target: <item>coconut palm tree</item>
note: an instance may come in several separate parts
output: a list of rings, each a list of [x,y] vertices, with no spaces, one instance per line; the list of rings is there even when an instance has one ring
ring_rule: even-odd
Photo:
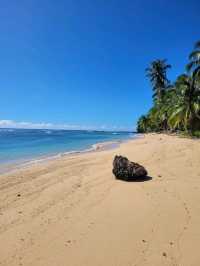
[[[145,117],[143,115],[138,122],[138,129],[143,132],[167,130],[178,130],[190,132],[195,135],[200,136],[200,41],[198,41],[195,46],[194,50],[189,57],[190,62],[187,66],[188,74],[184,74],[178,77],[175,83],[171,86],[167,78],[167,71],[171,66],[166,63],[166,60],[154,60],[146,70],[146,75],[149,77],[153,87],[154,95],[153,93],[154,104]]]
[[[166,89],[169,85],[169,81],[167,78],[167,69],[172,67],[168,63],[167,65],[166,60],[162,60],[158,59],[154,61],[153,61],[147,69],[146,67],[146,74],[149,79],[150,77],[150,81],[153,87],[154,94],[153,95],[154,100],[160,102],[162,101],[162,98]]]
[[[184,74],[180,76],[179,76],[175,84],[176,89],[177,93],[177,97],[175,103],[172,107],[171,110],[171,114],[169,118],[169,125],[173,128],[175,129],[185,127],[183,128],[187,131],[189,130],[193,131],[195,124],[199,122],[199,126],[200,124],[200,100],[199,102],[200,91],[195,87],[194,76],[189,76]]]
[[[189,60],[190,60],[189,64],[187,64],[186,68],[188,72],[193,72],[191,73],[195,76],[194,77],[200,76],[200,40],[198,41],[197,41],[194,48],[195,48],[193,52],[189,55]]]
[[[142,115],[139,119],[137,123],[137,132],[142,133],[147,132],[148,130],[148,126],[149,120],[147,116]]]
[[[177,92],[175,86],[171,86],[170,89],[167,90],[163,98],[162,102],[163,103],[158,106],[158,114],[160,121],[160,125],[162,130],[166,130],[165,131],[170,129],[170,126],[168,121],[173,111],[173,109],[177,101]]]

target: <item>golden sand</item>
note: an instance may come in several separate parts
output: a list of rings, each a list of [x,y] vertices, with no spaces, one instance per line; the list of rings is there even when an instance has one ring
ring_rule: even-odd
[[[34,164],[11,173],[0,176],[0,265],[7,266],[136,266],[163,266],[167,265],[182,266],[200,266],[200,141],[171,136],[150,134],[138,140],[134,140],[121,144],[117,149],[68,156],[42,163]],[[115,154],[126,155],[130,160],[140,163],[146,167],[152,180],[144,182],[125,182],[116,180],[112,174],[112,161]]]

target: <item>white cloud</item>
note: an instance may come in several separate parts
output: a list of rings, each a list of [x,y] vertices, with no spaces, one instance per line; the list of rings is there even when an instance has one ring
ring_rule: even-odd
[[[131,128],[124,127],[112,126],[103,125],[98,127],[90,126],[79,125],[67,124],[58,124],[48,123],[40,122],[42,123],[23,122],[19,122],[11,120],[0,120],[0,128],[14,128],[33,129],[57,129],[76,130],[118,130],[120,131],[131,130]]]

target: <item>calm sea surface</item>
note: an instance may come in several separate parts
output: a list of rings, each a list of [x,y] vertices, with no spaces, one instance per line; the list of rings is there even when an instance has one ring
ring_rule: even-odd
[[[121,141],[126,140],[134,136],[134,134],[127,132],[108,132],[86,131],[78,131],[58,130],[20,129],[0,129],[0,165],[21,162],[43,157],[55,155],[60,153],[76,151],[83,151],[92,148],[92,145],[102,142],[111,141]]]

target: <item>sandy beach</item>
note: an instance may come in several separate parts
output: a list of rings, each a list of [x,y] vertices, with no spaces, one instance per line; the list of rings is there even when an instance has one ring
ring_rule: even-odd
[[[159,266],[163,265],[182,266],[200,266],[200,228],[200,141],[173,136],[150,134],[142,138],[124,143],[115,149],[99,151],[84,154],[67,156],[50,161],[31,165],[0,177],[0,265],[7,266],[141,266]],[[125,182],[116,180],[112,174],[112,162],[115,154],[126,155],[130,160],[140,163],[146,167],[151,178],[144,182]]]

